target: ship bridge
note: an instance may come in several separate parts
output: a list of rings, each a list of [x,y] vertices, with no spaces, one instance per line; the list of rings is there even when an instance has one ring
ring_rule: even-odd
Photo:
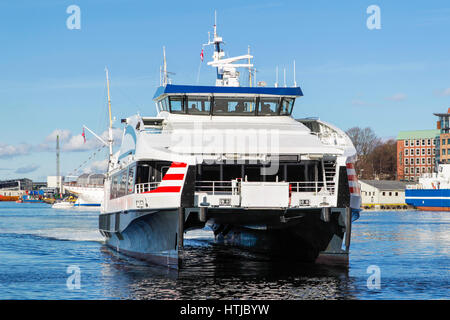
[[[153,98],[156,103],[159,112],[167,112],[175,114],[184,114],[218,116],[291,116],[294,104],[296,98],[303,96],[302,90],[298,87],[236,87],[202,86],[174,85],[169,84],[158,88]]]

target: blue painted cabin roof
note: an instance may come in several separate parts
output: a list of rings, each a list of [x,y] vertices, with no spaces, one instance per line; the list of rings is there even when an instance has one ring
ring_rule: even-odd
[[[175,94],[192,93],[207,94],[212,93],[247,94],[275,95],[278,96],[304,96],[300,87],[238,87],[204,86],[182,85],[174,85],[168,84],[168,85],[159,87],[156,91],[153,99],[156,100],[161,96],[165,94]]]

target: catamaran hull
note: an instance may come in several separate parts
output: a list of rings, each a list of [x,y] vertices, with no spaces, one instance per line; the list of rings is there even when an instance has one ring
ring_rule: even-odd
[[[112,213],[100,215],[99,226],[102,234],[106,237],[105,241],[106,245],[119,252],[137,259],[160,265],[165,265],[171,268],[178,268],[178,246],[177,241],[178,219],[178,212],[176,209],[170,210],[143,210],[131,211],[124,213]],[[120,226],[125,224],[128,225],[121,231]]]
[[[215,240],[217,244],[239,247],[263,254],[267,257],[279,261],[289,261],[335,265],[348,265],[348,251],[342,249],[345,237],[345,229],[344,224],[345,208],[341,212],[334,212],[325,220],[320,210],[290,212],[287,216],[276,212],[251,212],[255,217],[259,216],[259,222],[264,221],[263,216],[267,216],[266,224],[259,223],[255,225],[249,224],[242,224],[243,220],[237,214],[235,219],[229,217],[228,221],[223,221],[223,218],[213,219],[217,222],[210,224],[215,234]],[[251,223],[252,219],[248,216],[247,221]]]

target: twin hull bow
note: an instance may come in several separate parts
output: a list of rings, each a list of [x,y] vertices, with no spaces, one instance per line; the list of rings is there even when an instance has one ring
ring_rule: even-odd
[[[110,247],[137,258],[177,268],[182,254],[184,232],[209,225],[212,229],[217,243],[247,248],[278,259],[293,259],[299,261],[336,264],[347,264],[352,220],[359,214],[360,202],[359,189],[353,164],[356,159],[353,145],[343,131],[321,121],[308,119],[296,121],[290,117],[276,117],[269,122],[237,117],[231,121],[225,117],[195,117],[162,112],[158,118],[131,117],[124,120],[126,124],[121,150],[114,157],[114,167],[109,173],[105,183],[105,196],[99,221],[99,229]],[[255,133],[264,146],[251,153],[240,146],[239,140],[252,139]],[[275,131],[278,141],[273,142],[273,136],[257,132],[261,126]],[[225,139],[238,141],[232,146],[224,144]],[[267,150],[267,144],[277,145],[274,150]]]

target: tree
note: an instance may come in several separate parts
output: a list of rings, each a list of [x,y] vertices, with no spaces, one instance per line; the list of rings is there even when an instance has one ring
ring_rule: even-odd
[[[371,128],[367,127],[363,129],[358,127],[353,127],[346,132],[352,141],[357,152],[358,159],[355,165],[355,167],[358,177],[362,179],[384,179],[391,180],[396,178],[396,141],[392,139],[384,142],[379,138]]]
[[[381,144],[381,139],[377,137],[374,131],[369,127],[363,129],[358,127],[352,127],[346,132],[352,141],[357,152],[358,158],[364,158],[368,156],[375,148]]]

